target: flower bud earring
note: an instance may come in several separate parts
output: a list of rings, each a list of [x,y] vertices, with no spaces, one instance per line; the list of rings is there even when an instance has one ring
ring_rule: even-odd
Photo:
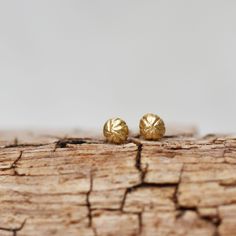
[[[105,137],[108,142],[116,144],[120,144],[124,143],[127,139],[128,138],[129,130],[127,125],[126,122],[119,118],[112,118],[114,119],[110,119],[104,124],[103,133]]]
[[[146,114],[141,118],[139,126],[140,130],[140,134],[144,139],[149,140],[158,140],[162,138],[164,136],[165,132],[165,125],[162,119],[157,115],[151,113],[147,113],[149,114]]]

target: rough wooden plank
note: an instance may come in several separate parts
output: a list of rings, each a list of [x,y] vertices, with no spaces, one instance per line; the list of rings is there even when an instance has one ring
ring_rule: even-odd
[[[51,235],[161,235],[183,236],[188,235],[224,236],[235,235],[236,227],[236,136],[210,135],[203,137],[197,137],[188,132],[179,132],[168,136],[158,142],[145,141],[136,137],[131,138],[125,145],[116,145],[108,144],[98,137],[76,133],[70,134],[60,133],[38,134],[2,131],[0,154],[0,235],[16,235],[20,236]]]

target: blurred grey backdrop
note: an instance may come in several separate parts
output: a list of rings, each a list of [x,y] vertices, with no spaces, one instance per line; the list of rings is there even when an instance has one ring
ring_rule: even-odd
[[[35,1],[29,0],[0,0],[0,128],[59,128],[78,127],[100,129],[106,119],[116,116],[123,117],[131,127],[135,128],[141,115],[146,112],[158,113],[168,122],[176,122],[199,125],[201,132],[236,132],[236,111],[235,107],[236,93],[236,1],[221,0],[138,1],[123,0],[117,1],[40,0]]]

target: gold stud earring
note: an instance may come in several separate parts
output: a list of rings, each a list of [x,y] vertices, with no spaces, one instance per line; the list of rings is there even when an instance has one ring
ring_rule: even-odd
[[[162,119],[157,115],[150,113],[146,114],[141,118],[139,125],[140,130],[140,134],[144,139],[149,140],[158,140],[162,138],[164,136],[165,132],[165,125]]]
[[[110,119],[104,124],[103,133],[105,137],[108,142],[116,144],[120,144],[124,143],[127,139],[128,138],[129,130],[127,125],[126,122],[119,118],[112,118],[114,119]]]

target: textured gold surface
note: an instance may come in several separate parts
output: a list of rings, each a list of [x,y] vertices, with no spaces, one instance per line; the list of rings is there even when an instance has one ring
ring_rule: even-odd
[[[105,124],[103,129],[103,133],[107,140],[109,142],[117,144],[121,144],[125,142],[126,141],[128,137],[129,131],[127,124],[122,119],[118,118],[112,118],[114,119],[109,119]]]
[[[157,115],[151,113],[147,113],[149,114],[146,114],[141,118],[139,126],[140,130],[140,135],[144,138],[148,140],[158,140],[162,138],[164,136],[165,132],[165,125],[162,119]]]

